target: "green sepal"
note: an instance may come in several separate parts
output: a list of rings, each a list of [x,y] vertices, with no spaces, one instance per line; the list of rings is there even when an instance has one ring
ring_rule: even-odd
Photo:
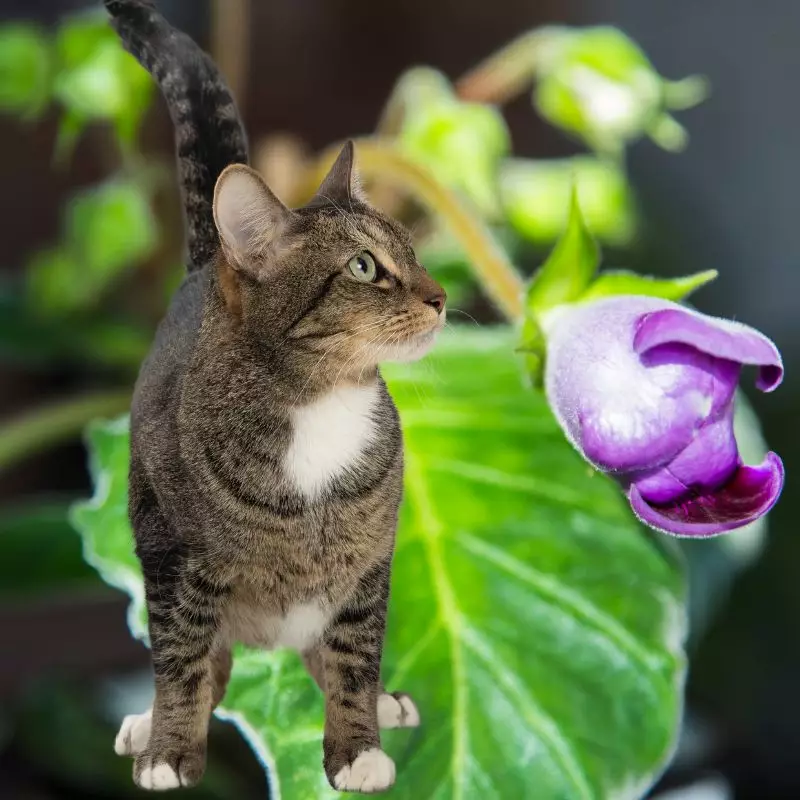
[[[593,300],[614,295],[638,295],[651,296],[677,302],[684,299],[690,294],[715,279],[718,275],[717,270],[708,270],[695,274],[678,278],[662,279],[639,275],[628,271],[608,271],[601,274],[582,296],[581,300]]]
[[[542,267],[534,277],[527,294],[527,310],[537,316],[558,305],[576,300],[585,292],[595,274],[600,261],[600,253],[598,245],[587,227],[581,211],[576,189],[573,188],[569,218],[566,229]]]
[[[529,315],[524,321],[519,344],[517,350],[522,356],[524,364],[523,371],[530,383],[531,388],[539,390],[543,388],[544,384],[545,361],[546,357],[546,341],[542,329],[533,317]]]

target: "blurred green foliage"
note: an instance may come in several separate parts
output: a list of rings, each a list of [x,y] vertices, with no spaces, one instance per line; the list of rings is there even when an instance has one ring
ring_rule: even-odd
[[[508,159],[502,165],[499,179],[503,206],[509,222],[518,233],[533,242],[543,244],[554,242],[567,226],[571,192],[575,187],[587,226],[597,238],[612,245],[625,246],[632,242],[637,226],[637,215],[632,190],[621,167],[615,162],[587,156],[581,156],[568,159],[535,160],[521,159]]]
[[[89,13],[67,19],[58,30],[55,46],[59,66],[54,84],[54,95],[64,107],[58,154],[62,159],[68,155],[79,134],[88,123],[95,120],[107,120],[114,124],[121,145],[126,148],[134,148],[140,124],[153,96],[153,83],[149,76],[130,55],[123,50],[116,34],[108,24],[105,13]]]
[[[50,369],[57,364],[74,368],[89,366],[103,370],[107,368],[131,373],[141,361],[150,345],[152,331],[134,319],[111,318],[107,311],[91,308],[82,314],[54,315],[33,306],[25,289],[10,283],[0,286],[0,358],[7,363],[37,371]]]
[[[680,150],[685,146],[687,137],[683,128],[667,112],[668,108],[686,109],[704,99],[707,89],[704,79],[694,77],[681,82],[669,82],[662,78],[639,47],[619,30],[608,26],[571,31],[561,28],[546,46],[546,57],[542,59],[541,76],[534,95],[537,108],[546,120],[580,137],[595,150],[619,155],[625,144],[647,134],[666,150]]]
[[[83,558],[81,543],[67,517],[69,504],[38,500],[30,504],[6,510],[0,518],[0,541],[2,545],[2,557],[0,561],[0,599],[9,598],[18,599],[55,587],[66,589],[98,585],[97,576]]]
[[[18,114],[25,118],[36,117],[47,104],[51,92],[52,55],[49,41],[36,27],[22,23],[0,28],[0,110]]]
[[[158,242],[158,230],[147,188],[131,179],[118,178],[75,196],[67,209],[62,243],[58,247],[40,252],[34,256],[27,273],[29,299],[33,308],[44,315],[55,315],[93,307],[116,278],[126,270],[143,262],[152,255]]]
[[[501,215],[498,193],[497,176],[500,162],[510,151],[510,135],[502,115],[489,105],[459,102],[447,78],[435,70],[418,68],[409,72],[401,79],[396,91],[403,104],[402,123],[397,135],[401,148],[431,170],[441,181],[461,190],[472,200],[483,215],[498,220]]]

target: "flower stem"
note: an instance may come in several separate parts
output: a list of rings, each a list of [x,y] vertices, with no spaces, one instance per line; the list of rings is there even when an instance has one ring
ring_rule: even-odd
[[[62,442],[68,441],[80,434],[88,422],[97,417],[115,416],[126,411],[130,407],[131,394],[129,390],[112,390],[75,397],[25,413],[4,422],[0,428],[0,471],[20,460]]]
[[[432,177],[428,171],[403,155],[391,143],[375,139],[360,139],[355,142],[359,172],[364,176],[388,181],[407,191],[447,223],[451,231],[463,249],[475,273],[489,297],[506,317],[512,321],[521,318],[523,310],[524,281],[481,220],[473,214],[456,194]],[[319,158],[313,179],[315,185],[321,180],[338,150],[334,147]]]
[[[549,26],[531,31],[517,38],[464,75],[456,84],[457,93],[462,100],[481,103],[504,104],[529,88],[536,73],[541,67],[554,43],[566,34],[566,29],[558,26]]]

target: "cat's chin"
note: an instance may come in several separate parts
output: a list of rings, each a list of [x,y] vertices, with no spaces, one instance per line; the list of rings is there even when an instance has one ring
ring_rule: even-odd
[[[403,342],[390,345],[381,349],[379,361],[384,362],[388,361],[399,362],[412,362],[420,359],[428,353],[434,344],[440,328],[438,327],[433,330],[413,337]]]

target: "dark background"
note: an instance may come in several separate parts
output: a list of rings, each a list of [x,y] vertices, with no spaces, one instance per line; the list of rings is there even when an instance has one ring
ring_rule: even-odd
[[[629,166],[646,225],[637,247],[621,256],[625,266],[664,276],[718,268],[722,277],[694,300],[703,311],[740,319],[764,331],[778,343],[786,362],[787,380],[776,394],[762,398],[749,391],[772,447],[784,458],[789,476],[783,499],[771,516],[769,545],[760,561],[736,582],[729,601],[693,656],[689,692],[692,710],[714,731],[710,748],[686,774],[675,769],[667,782],[719,770],[734,784],[736,798],[800,798],[800,688],[800,585],[796,579],[800,540],[795,529],[800,503],[792,475],[800,460],[800,433],[794,415],[800,384],[795,378],[800,357],[800,328],[797,323],[800,158],[796,155],[800,116],[796,89],[800,76],[800,6],[792,0],[568,0],[381,0],[254,0],[246,90],[240,100],[253,141],[273,131],[292,130],[317,148],[348,134],[371,130],[398,74],[413,63],[433,64],[454,78],[519,33],[546,22],[617,25],[640,44],[662,74],[676,78],[696,71],[708,75],[714,88],[710,101],[681,117],[692,135],[688,152],[676,157],[644,140],[631,148]],[[98,678],[127,674],[146,663],[146,653],[126,635],[123,599],[109,590],[93,588],[78,595],[0,604],[0,705],[16,709],[31,726],[44,711],[29,699],[43,684],[78,702]],[[2,200],[2,270],[14,271],[40,242],[55,238],[61,205],[72,190],[100,179],[106,171],[100,137],[85,136],[68,170],[51,170],[55,117],[31,127],[0,117],[0,196]],[[90,491],[83,447],[78,441],[0,474],[0,502],[7,504],[37,492]],[[39,762],[22,734],[0,730],[0,796],[40,798],[88,796],[45,759]],[[64,392],[76,376],[0,366],[0,415],[6,415]],[[507,113],[517,154],[539,157],[577,153],[577,146],[540,121],[523,97]],[[56,20],[64,12],[88,5],[77,0],[0,0],[0,19]],[[211,8],[199,0],[161,0],[164,13],[210,47]],[[147,146],[171,153],[171,132],[159,100],[146,124]],[[247,773],[250,762],[232,738],[229,757]],[[255,769],[252,786],[262,780]]]

